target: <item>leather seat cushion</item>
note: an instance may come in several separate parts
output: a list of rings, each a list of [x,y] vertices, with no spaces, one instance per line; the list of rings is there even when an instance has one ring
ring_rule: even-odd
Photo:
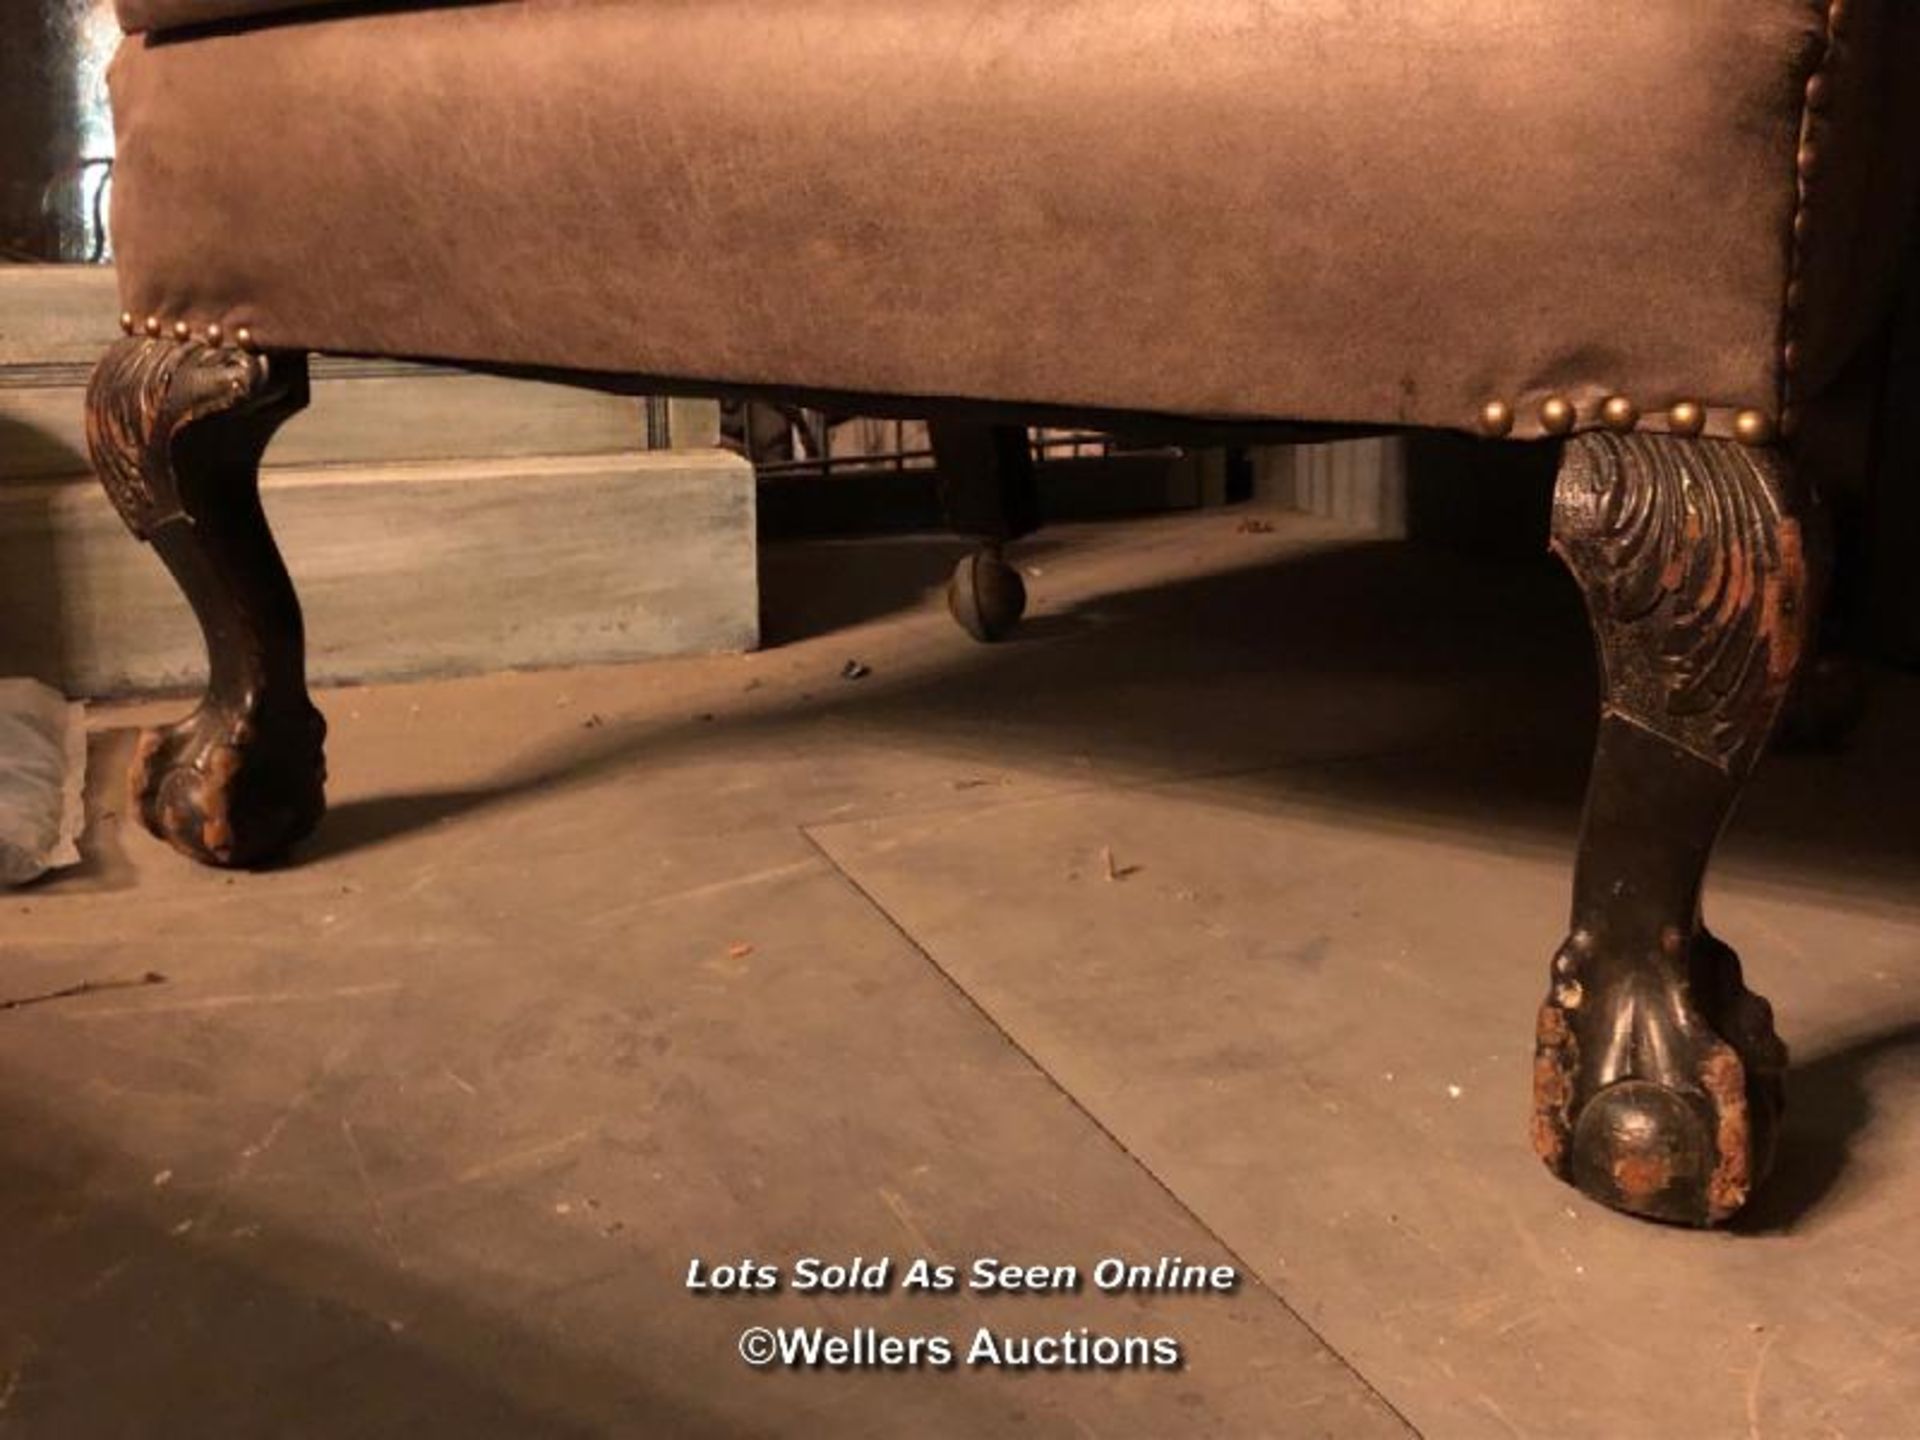
[[[1825,9],[1799,0],[1695,0],[1594,11],[1572,0],[1367,0],[1335,5],[1216,0],[531,0],[376,10],[327,23],[272,25],[124,46],[112,75],[120,146],[113,216],[124,298],[137,315],[248,326],[265,345],[620,372],[693,380],[1233,417],[1470,427],[1490,399],[1511,404],[1528,436],[1548,395],[1570,396],[1590,425],[1608,394],[1625,393],[1655,420],[1682,398],[1710,406],[1710,433],[1728,434],[1738,408],[1777,409],[1807,79],[1825,51]],[[1847,145],[1825,142],[1807,242],[1844,255],[1847,284],[1863,285],[1895,229],[1845,188]],[[1920,62],[1906,0],[1855,0],[1849,53],[1897,78]],[[1843,84],[1824,124],[1864,133],[1859,103]],[[1908,129],[1872,132],[1875,153],[1914,153]],[[1820,311],[1827,270],[1806,264],[1804,308]],[[1811,329],[1799,335],[1810,367],[1827,346]]]

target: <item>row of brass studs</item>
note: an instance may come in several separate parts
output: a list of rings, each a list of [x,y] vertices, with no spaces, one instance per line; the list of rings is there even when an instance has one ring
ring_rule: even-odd
[[[169,330],[158,316],[148,316],[142,325],[131,312],[123,312],[119,320],[125,334],[143,333],[154,339],[168,333],[180,343],[196,338],[193,328],[185,321],[176,321]],[[1574,404],[1556,395],[1542,402],[1539,414],[1542,427],[1551,437],[1570,434],[1578,420]],[[1616,395],[1604,401],[1600,417],[1608,428],[1620,433],[1630,433],[1638,427],[1642,414],[1630,398]],[[1697,403],[1683,400],[1668,411],[1668,429],[1677,436],[1694,437],[1705,431],[1705,410]],[[1769,442],[1774,435],[1771,419],[1759,410],[1742,410],[1735,418],[1735,435],[1745,443],[1757,445]],[[1482,408],[1480,429],[1491,438],[1506,438],[1515,426],[1515,413],[1508,403],[1496,400]],[[219,323],[209,323],[200,334],[209,345],[218,347],[226,341],[226,332]],[[241,348],[252,348],[253,336],[249,327],[242,325],[232,331],[233,342]]]
[[[1551,396],[1539,406],[1540,427],[1550,436],[1564,436],[1572,432],[1579,419],[1575,404],[1561,396]],[[1609,397],[1601,407],[1600,418],[1607,428],[1619,433],[1630,433],[1639,427],[1643,416],[1635,403],[1624,395]],[[1707,416],[1703,406],[1690,400],[1674,404],[1666,413],[1669,433],[1690,438],[1704,433]],[[1761,410],[1738,411],[1734,423],[1735,436],[1747,445],[1769,444],[1775,431],[1771,418]],[[1485,404],[1480,415],[1480,430],[1491,439],[1510,436],[1517,422],[1514,410],[1507,402],[1496,400]]]
[[[229,334],[220,323],[210,323],[197,333],[186,320],[176,321],[169,327],[158,316],[148,315],[142,323],[130,312],[123,312],[120,317],[121,328],[127,335],[144,334],[151,338],[169,337],[182,343],[199,338],[209,345],[217,347],[226,343]],[[231,341],[242,349],[252,349],[254,340],[251,329],[244,325],[234,327],[231,333]]]
[[[1825,49],[1819,63],[1806,82],[1800,140],[1796,156],[1796,210],[1793,218],[1789,282],[1785,302],[1786,335],[1781,354],[1783,407],[1781,428],[1791,431],[1794,421],[1794,388],[1801,350],[1796,337],[1804,296],[1805,241],[1810,225],[1811,183],[1822,161],[1814,131],[1831,100],[1830,74],[1846,13],[1846,0],[1829,0],[1826,11]]]

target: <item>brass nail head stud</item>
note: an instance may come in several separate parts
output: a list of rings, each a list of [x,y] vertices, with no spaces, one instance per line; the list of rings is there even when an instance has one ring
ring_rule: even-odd
[[[1772,440],[1774,432],[1773,422],[1765,412],[1758,410],[1742,410],[1735,418],[1735,434],[1741,442],[1750,445],[1764,445]]]
[[[1640,417],[1638,409],[1628,397],[1616,395],[1605,401],[1602,412],[1603,420],[1608,427],[1620,433],[1630,433],[1637,427]]]
[[[1684,437],[1696,437],[1704,433],[1706,418],[1703,407],[1692,401],[1682,401],[1673,406],[1669,415],[1669,423],[1672,433]]]
[[[1825,105],[1830,95],[1830,83],[1825,72],[1818,72],[1811,76],[1806,83],[1805,98],[1809,108],[1820,111]]]
[[[222,343],[225,331],[218,322],[207,324],[205,333],[207,343],[212,346],[218,346]]]
[[[1547,399],[1541,406],[1540,417],[1544,429],[1549,435],[1562,436],[1571,432],[1576,421],[1576,413],[1573,405],[1563,397],[1555,396]]]
[[[1516,420],[1511,406],[1502,400],[1489,401],[1483,408],[1480,417],[1480,426],[1482,433],[1491,438],[1504,438],[1512,432]]]
[[[136,318],[132,313],[123,311],[119,318],[120,326],[124,333],[130,335],[134,334],[138,326]]]
[[[236,327],[233,333],[236,344],[243,348],[251,349],[254,342],[253,333],[249,327],[243,325]]]
[[[175,321],[171,331],[175,339],[183,342],[189,340],[192,334],[192,328],[186,320]]]
[[[157,316],[149,315],[144,322],[144,331],[147,336],[155,338],[159,337],[162,332],[162,323]]]

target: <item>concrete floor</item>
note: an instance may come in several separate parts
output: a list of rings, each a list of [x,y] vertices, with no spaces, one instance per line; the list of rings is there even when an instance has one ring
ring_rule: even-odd
[[[1524,1141],[1531,1020],[1561,930],[1592,708],[1589,644],[1575,595],[1554,569],[1360,542],[1325,521],[1217,513],[1050,533],[1024,548],[1035,612],[1019,642],[984,651],[953,629],[933,593],[956,550],[928,541],[787,547],[764,557],[771,649],[751,656],[329,693],[334,814],[297,865],[253,877],[197,871],[123,823],[117,788],[133,725],[178,703],[97,713],[94,828],[84,869],[1,902],[0,1000],[158,972],[161,982],[0,1010],[0,1435],[1670,1436],[1920,1435],[1920,1123],[1920,788],[1909,756],[1920,683],[1888,677],[1850,754],[1773,762],[1735,825],[1710,895],[1715,924],[1778,1004],[1798,1061],[1782,1173],[1738,1233],[1705,1236],[1626,1222],[1549,1181]],[[1078,1263],[1169,1255],[1243,1270],[1232,1295],[691,1295],[688,1264],[812,1257]],[[1183,1369],[1121,1373],[751,1371],[735,1350],[752,1325],[874,1327],[896,1334],[1173,1334]]]

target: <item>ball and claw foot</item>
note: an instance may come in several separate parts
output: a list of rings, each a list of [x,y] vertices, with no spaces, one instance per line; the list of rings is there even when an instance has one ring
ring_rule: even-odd
[[[993,643],[1008,637],[1018,625],[1025,612],[1028,594],[1018,570],[1007,563],[999,546],[983,546],[962,558],[956,567],[948,588],[948,606],[955,620],[976,642]]]
[[[131,805],[151,832],[191,858],[222,867],[252,866],[275,859],[315,827],[324,809],[324,724],[306,689],[304,630],[297,596],[272,537],[258,491],[260,461],[277,427],[308,402],[307,356],[298,352],[253,353],[202,341],[131,336],[111,347],[95,368],[86,403],[89,451],[106,493],[134,536],[151,544],[198,618],[209,656],[207,689],[198,710],[179,724],[142,734],[129,777]]]
[[[205,706],[180,723],[142,732],[129,775],[130,802],[149,831],[192,859],[223,868],[255,867],[279,858],[316,828],[325,810],[324,718],[308,705],[302,711],[266,722],[264,717],[236,715]]]
[[[1741,1209],[1770,1168],[1782,1107],[1786,1049],[1774,1030],[1771,1006],[1745,987],[1736,954],[1704,931],[1695,938],[1691,984],[1671,988],[1646,971],[1617,971],[1615,984],[1582,983],[1596,959],[1591,938],[1575,935],[1556,958],[1554,987],[1540,1014],[1535,1074],[1534,1146],[1551,1170],[1603,1205],[1645,1218],[1701,1227],[1722,1223]]]

